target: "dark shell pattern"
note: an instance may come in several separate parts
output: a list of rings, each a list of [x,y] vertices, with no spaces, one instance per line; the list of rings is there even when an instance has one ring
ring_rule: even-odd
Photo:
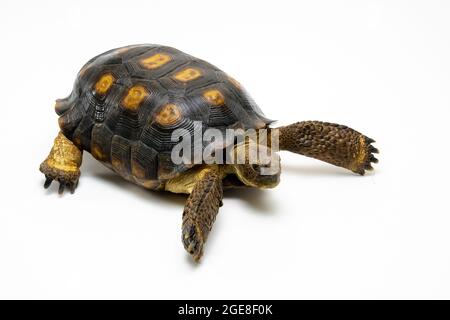
[[[171,141],[172,131],[181,128],[186,129],[193,141],[195,126],[201,123],[201,130],[212,128],[223,130],[227,128],[262,128],[271,122],[263,113],[238,82],[216,67],[204,61],[191,56],[171,47],[155,45],[134,45],[111,50],[91,59],[79,72],[71,95],[64,99],[57,100],[56,111],[60,116],[59,125],[64,134],[80,148],[89,152],[98,160],[102,162],[126,179],[150,189],[155,189],[161,186],[164,181],[184,172],[193,165],[175,164],[171,160],[171,151],[176,142]]]

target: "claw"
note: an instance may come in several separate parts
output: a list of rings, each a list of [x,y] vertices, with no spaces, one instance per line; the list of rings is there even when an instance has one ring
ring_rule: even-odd
[[[367,137],[365,139],[367,144],[371,144],[377,142],[375,140]]]
[[[64,183],[60,183],[59,187],[58,192],[60,195],[63,194],[65,186],[65,185]]]
[[[370,159],[369,157],[370,162],[377,163],[380,161],[375,157],[376,156],[370,155]]]
[[[49,187],[51,184],[53,180],[53,179],[47,176],[46,175],[46,179],[44,183],[44,187],[45,189],[49,188]]]
[[[378,154],[379,152],[379,150],[371,145],[369,147],[369,151],[370,153],[374,153]]]
[[[39,169],[45,176],[44,188],[49,188],[53,181],[59,183],[58,192],[60,194],[64,193],[64,189],[71,190],[76,186],[75,182],[78,181],[80,174],[79,166],[81,165],[81,158],[82,154],[80,150],[60,132],[48,157],[40,164]],[[59,166],[55,165],[55,163],[60,163],[65,165]]]
[[[197,233],[196,227],[192,224],[193,225],[188,225],[183,227],[183,231],[182,240],[183,243],[185,248],[188,252],[193,257],[194,261],[198,262],[200,259],[203,253],[203,242]]]

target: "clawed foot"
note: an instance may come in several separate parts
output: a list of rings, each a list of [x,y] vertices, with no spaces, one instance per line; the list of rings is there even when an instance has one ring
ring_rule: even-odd
[[[183,224],[182,233],[182,241],[185,248],[197,263],[203,255],[203,239],[201,235],[200,236],[200,231],[192,221],[187,221]]]
[[[44,173],[46,179],[44,183],[44,188],[48,189],[54,180],[59,182],[59,186],[58,193],[63,195],[64,190],[67,189],[73,194],[78,184],[79,176],[80,175],[79,171],[66,171],[59,169],[50,167],[46,162],[41,164],[40,169],[41,172]]]
[[[59,178],[56,178],[56,179],[46,175],[46,179],[44,183],[44,187],[45,189],[49,188],[49,187],[53,181],[53,180],[57,180],[59,183],[58,193],[62,195],[66,187],[72,194],[73,194],[78,184],[78,180],[74,182],[70,181],[68,182],[63,180]]]
[[[378,159],[373,155],[379,153],[379,150],[372,145],[372,143],[375,143],[375,140],[361,135],[360,142],[360,150],[358,156],[356,160],[356,168],[351,171],[363,175],[368,171],[373,171],[372,163],[378,163]]]
[[[58,135],[55,139],[54,144],[47,158],[40,164],[40,171],[45,175],[46,179],[43,187],[47,188],[50,186],[53,180],[59,181],[59,194],[63,193],[65,188],[68,188],[72,194],[77,186],[80,173],[80,168],[82,160],[82,151],[60,131]]]

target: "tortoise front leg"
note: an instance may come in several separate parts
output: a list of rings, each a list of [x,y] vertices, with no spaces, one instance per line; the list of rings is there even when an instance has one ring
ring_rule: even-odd
[[[73,193],[77,185],[80,174],[80,168],[82,161],[82,151],[63,135],[60,131],[58,135],[54,140],[54,144],[47,158],[40,164],[40,171],[45,175],[46,179],[43,187],[47,188],[50,186],[53,180],[56,180],[60,183],[59,188],[59,193],[62,194],[66,185]]]
[[[373,154],[379,151],[372,145],[375,141],[348,127],[341,125],[316,121],[305,121],[278,128],[279,132],[279,144],[280,150],[286,150],[303,155],[321,160],[337,166],[345,168],[364,176],[366,170],[373,170],[371,163],[377,163],[378,161]]]
[[[222,204],[223,193],[222,186],[222,179],[216,167],[205,167],[198,175],[198,179],[193,188],[187,200],[183,214],[182,227],[182,241],[185,248],[192,256],[197,263],[203,254],[203,248],[213,224],[216,218],[219,208]]]

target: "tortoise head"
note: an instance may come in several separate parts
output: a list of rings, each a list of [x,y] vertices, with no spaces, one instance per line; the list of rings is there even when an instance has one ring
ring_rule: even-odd
[[[280,158],[278,154],[274,152],[268,147],[262,144],[258,145],[255,143],[243,143],[237,145],[234,147],[232,168],[234,173],[241,182],[250,187],[263,188],[272,188],[278,185],[280,178]]]

